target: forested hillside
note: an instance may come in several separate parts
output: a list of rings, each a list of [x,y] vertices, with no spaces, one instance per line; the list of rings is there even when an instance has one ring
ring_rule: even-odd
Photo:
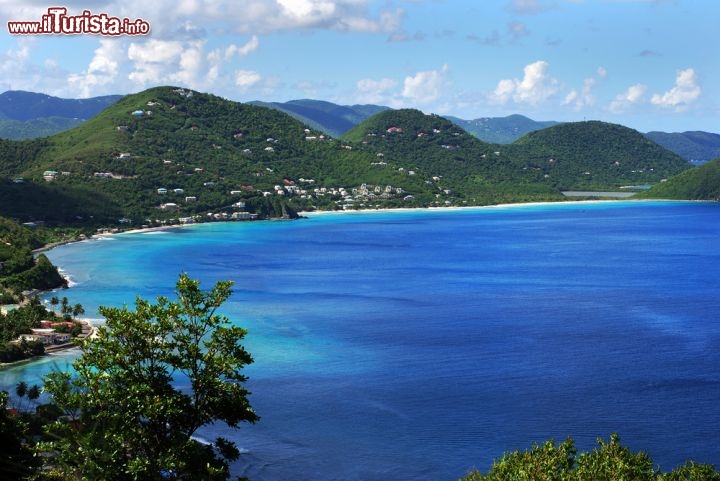
[[[120,221],[132,225],[191,218],[293,217],[300,210],[467,205],[561,199],[560,189],[613,189],[623,185],[652,184],[690,167],[684,160],[625,127],[599,122],[567,123],[534,132],[509,145],[484,143],[443,117],[408,109],[380,111],[349,131],[342,139],[333,138],[277,110],[229,101],[216,96],[176,87],[158,87],[125,97],[81,125],[51,137],[20,141],[0,140],[0,198],[4,198],[0,214],[22,221],[41,221],[53,224],[117,225]]]
[[[312,128],[332,136],[338,137],[376,113],[389,109],[388,107],[373,105],[360,105],[344,106],[325,101],[304,99],[306,100],[294,100],[286,102],[251,102],[251,104],[271,108],[285,112]]]
[[[699,163],[705,162],[716,158],[720,158],[720,134],[698,131],[691,131],[679,133],[670,133],[653,131],[645,134],[646,137],[671,151],[675,152],[687,160]]]
[[[19,140],[49,136],[71,128],[94,116],[121,98],[120,94],[96,97],[85,99],[64,99],[44,94],[24,91],[6,91],[0,95],[0,138]]]
[[[527,133],[556,125],[560,122],[552,121],[536,121],[522,115],[516,114],[503,117],[486,117],[470,120],[466,120],[455,117],[446,117],[456,124],[482,141],[501,144],[508,144],[513,142]]]
[[[720,159],[715,160],[693,168],[665,182],[656,185],[647,192],[642,193],[641,197],[648,198],[656,198],[686,200],[709,200],[720,201]]]
[[[507,155],[523,160],[528,168],[546,176],[549,183],[561,189],[583,189],[594,190],[613,189],[627,185],[653,184],[677,174],[691,167],[687,161],[647,139],[639,132],[620,125],[596,121],[567,123],[530,133],[508,146]]]

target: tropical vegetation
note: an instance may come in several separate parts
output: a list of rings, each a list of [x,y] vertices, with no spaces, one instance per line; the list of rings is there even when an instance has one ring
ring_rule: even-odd
[[[690,461],[668,472],[663,472],[658,469],[648,454],[642,451],[634,452],[620,443],[620,437],[616,434],[612,434],[609,440],[598,439],[596,448],[591,451],[579,453],[572,438],[568,438],[561,443],[550,441],[534,445],[531,449],[522,451],[518,450],[505,454],[494,462],[486,474],[474,469],[460,481],[664,481],[720,481],[720,473],[714,466]]]
[[[650,190],[642,194],[640,198],[657,198],[687,200],[703,200],[720,201],[720,159],[717,159],[696,167],[655,186]]]
[[[91,119],[70,130],[46,138],[21,141],[0,141],[0,197],[14,201],[0,204],[0,214],[24,222],[43,221],[52,225],[136,226],[173,221],[241,218],[294,217],[303,210],[472,205],[537,200],[562,200],[561,189],[614,189],[627,184],[652,184],[690,168],[687,162],[628,128],[600,122],[562,124],[531,133],[509,145],[484,143],[444,118],[410,109],[384,110],[370,115],[340,138],[334,138],[274,108],[243,104],[182,88],[159,87],[124,97]],[[284,108],[323,110],[326,104],[302,102]]]
[[[247,331],[234,325],[217,311],[231,294],[231,283],[220,281],[207,291],[200,289],[200,283],[182,274],[176,285],[176,300],[160,297],[154,303],[138,298],[134,308],[100,308],[107,322],[98,328],[97,336],[78,341],[83,353],[73,363],[73,372],[54,372],[45,379],[43,390],[49,396],[34,414],[21,410],[7,411],[8,394],[1,395],[0,434],[11,442],[0,443],[0,473],[7,474],[1,479],[60,480],[225,480],[230,478],[229,463],[241,455],[237,447],[230,439],[218,438],[208,445],[195,438],[199,428],[219,421],[232,428],[259,420],[250,403],[242,368],[254,361],[241,343]],[[38,389],[18,384],[16,403],[37,400]]]

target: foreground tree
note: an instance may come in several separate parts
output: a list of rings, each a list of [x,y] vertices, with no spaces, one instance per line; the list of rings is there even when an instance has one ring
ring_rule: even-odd
[[[36,470],[38,463],[31,450],[28,438],[28,426],[20,414],[9,409],[9,396],[7,392],[0,390],[0,479],[9,481],[26,479]]]
[[[663,473],[656,469],[649,455],[644,452],[633,452],[621,444],[618,434],[612,434],[607,442],[598,438],[596,448],[591,451],[578,454],[572,438],[568,438],[562,444],[557,444],[553,441],[548,441],[541,445],[534,445],[531,450],[510,452],[495,461],[489,471],[485,474],[475,470],[459,481],[720,481],[720,474],[713,465],[701,464],[690,461],[668,473]]]
[[[199,282],[182,274],[176,286],[177,301],[159,297],[155,305],[138,297],[134,310],[111,308],[100,308],[107,323],[98,329],[98,337],[81,341],[83,352],[74,364],[75,373],[56,372],[47,377],[45,388],[65,415],[48,428],[53,440],[46,447],[54,456],[54,464],[87,480],[224,480],[229,478],[228,462],[238,458],[239,452],[233,442],[218,438],[213,445],[204,445],[192,438],[199,428],[220,421],[235,429],[243,422],[254,422],[259,419],[250,405],[241,369],[253,360],[241,343],[247,331],[231,324],[225,316],[217,314],[217,310],[231,294],[231,282],[219,282],[209,291],[200,290]]]

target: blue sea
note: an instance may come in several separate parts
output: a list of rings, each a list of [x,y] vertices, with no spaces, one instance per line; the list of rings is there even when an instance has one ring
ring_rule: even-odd
[[[234,431],[215,425],[199,433],[208,440],[220,435],[235,439],[244,453],[233,469],[255,481],[455,481],[474,467],[485,470],[506,451],[530,448],[535,442],[572,436],[581,450],[593,449],[596,439],[617,432],[631,449],[647,451],[660,468],[667,471],[689,459],[720,466],[720,204],[628,201],[442,210],[394,211],[312,215],[297,221],[204,224],[159,232],[126,234],[58,247],[48,254],[73,282],[62,294],[85,306],[89,317],[99,317],[97,306],[133,305],[135,297],[171,296],[179,273],[186,272],[209,289],[217,280],[234,280],[234,293],[222,312],[249,331],[246,346],[256,360],[247,370],[251,402],[262,420]],[[75,354],[63,354],[0,372],[0,386],[11,386],[19,379],[35,382],[50,369],[64,368]]]

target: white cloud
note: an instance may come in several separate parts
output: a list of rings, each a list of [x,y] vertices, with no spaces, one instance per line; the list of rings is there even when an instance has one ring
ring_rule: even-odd
[[[259,46],[259,40],[257,36],[253,35],[251,39],[247,43],[241,47],[237,48],[236,53],[241,56],[246,56],[250,53],[256,50]],[[226,52],[226,58],[229,58],[227,54]]]
[[[390,103],[390,91],[394,89],[398,84],[398,82],[389,78],[384,78],[379,80],[369,79],[362,79],[356,82],[356,102],[360,103],[377,104],[386,104]]]
[[[200,40],[185,45],[179,57],[176,71],[169,74],[168,77],[172,83],[184,86],[191,86],[195,88],[204,88],[200,78],[206,72],[203,53],[204,41]]]
[[[658,106],[666,108],[673,108],[677,110],[682,110],[699,98],[701,94],[701,89],[698,83],[697,75],[694,69],[690,68],[679,71],[676,77],[675,86],[671,89],[663,94],[654,94],[651,99],[651,103]]]
[[[616,96],[611,102],[609,106],[609,111],[616,113],[620,113],[637,104],[641,101],[647,89],[646,85],[638,83],[629,87],[626,91]]]
[[[117,79],[119,71],[119,59],[124,57],[123,44],[115,39],[99,39],[100,47],[94,51],[94,55],[88,66],[87,70],[80,73],[73,73],[69,75],[67,81],[74,95],[81,97],[89,97],[99,95],[99,92],[110,93],[107,87],[112,88],[112,86]]]
[[[238,70],[235,74],[235,84],[242,92],[246,92],[249,89],[257,84],[262,80],[262,76],[258,72],[250,70]]]
[[[517,103],[528,104],[534,106],[544,102],[558,92],[559,88],[559,81],[548,74],[549,64],[545,61],[540,60],[524,66],[524,74],[522,79],[504,79],[499,82],[496,88],[490,97],[490,102],[504,104],[511,100]]]
[[[591,107],[595,105],[597,100],[594,91],[598,83],[598,81],[603,79],[607,76],[607,72],[605,68],[601,66],[596,69],[597,78],[588,78],[584,79],[582,89],[579,91],[573,88],[567,95],[561,105],[571,105],[575,111],[579,111],[587,107]]]
[[[371,0],[248,0],[234,2],[223,0],[122,0],[87,0],[82,2],[70,0],[63,3],[71,14],[80,14],[84,9],[113,16],[135,19],[139,17],[150,24],[153,38],[164,40],[182,40],[197,39],[208,35],[206,29],[215,33],[246,33],[257,34],[301,28],[369,32],[392,32],[399,29],[405,11],[399,8],[376,8]],[[0,0],[0,12],[7,20],[38,20],[52,3],[36,0],[20,2],[7,0]]]
[[[448,67],[445,63],[440,70],[421,71],[412,76],[405,77],[402,96],[407,99],[416,104],[426,104],[434,101],[440,97],[448,82],[447,76],[448,72]]]
[[[178,63],[184,50],[183,45],[180,41],[169,41],[152,39],[144,42],[134,42],[130,44],[127,54],[127,58],[133,62],[134,70],[129,74],[128,78],[143,87],[151,83],[155,84],[168,78],[173,71],[177,69]]]

